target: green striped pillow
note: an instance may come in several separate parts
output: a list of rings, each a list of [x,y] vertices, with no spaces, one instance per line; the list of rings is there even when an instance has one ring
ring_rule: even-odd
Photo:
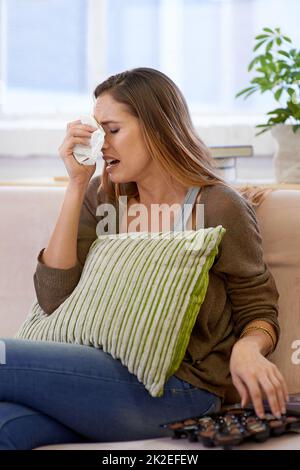
[[[184,357],[191,333],[207,290],[210,269],[217,253],[219,244],[225,232],[223,226],[218,226],[194,231],[150,233],[146,232],[123,233],[112,235],[101,235],[91,246],[78,284],[69,297],[50,315],[46,315],[36,300],[32,306],[30,313],[17,334],[16,338],[74,343],[102,348],[116,359],[120,359],[123,365],[142,382],[153,397],[163,396],[165,382],[178,369]]]

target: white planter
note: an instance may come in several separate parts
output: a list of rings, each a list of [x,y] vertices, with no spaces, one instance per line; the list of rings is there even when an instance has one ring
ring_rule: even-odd
[[[280,124],[272,127],[271,131],[276,143],[276,150],[273,159],[276,181],[279,183],[300,183],[300,128],[294,133],[291,125]]]

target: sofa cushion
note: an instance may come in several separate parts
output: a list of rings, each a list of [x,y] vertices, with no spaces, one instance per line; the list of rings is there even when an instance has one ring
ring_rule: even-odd
[[[1,235],[0,250],[0,337],[12,337],[16,332],[25,318],[35,296],[33,277],[37,262],[37,256],[41,248],[47,245],[59,214],[60,207],[65,193],[65,187],[12,186],[0,185],[0,231]]]
[[[288,388],[290,393],[300,393],[300,247],[300,191],[294,190],[276,190],[267,196],[264,202],[256,209],[261,232],[265,260],[274,277],[279,294],[279,319],[281,330],[281,336],[277,347],[270,359],[277,365],[287,381]]]

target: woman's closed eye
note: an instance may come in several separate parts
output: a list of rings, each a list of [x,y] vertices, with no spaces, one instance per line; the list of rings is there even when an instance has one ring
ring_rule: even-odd
[[[110,130],[110,133],[117,133],[119,129],[115,130]]]

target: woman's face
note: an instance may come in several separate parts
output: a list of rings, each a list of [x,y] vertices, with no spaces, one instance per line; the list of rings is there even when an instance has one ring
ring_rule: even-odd
[[[105,132],[105,138],[102,150],[104,159],[111,158],[119,160],[119,163],[110,167],[105,163],[106,170],[109,174],[113,183],[141,182],[153,174],[155,166],[146,148],[142,135],[139,120],[128,112],[125,105],[114,100],[108,93],[104,93],[97,98],[94,110],[94,116],[98,123],[101,124]]]

